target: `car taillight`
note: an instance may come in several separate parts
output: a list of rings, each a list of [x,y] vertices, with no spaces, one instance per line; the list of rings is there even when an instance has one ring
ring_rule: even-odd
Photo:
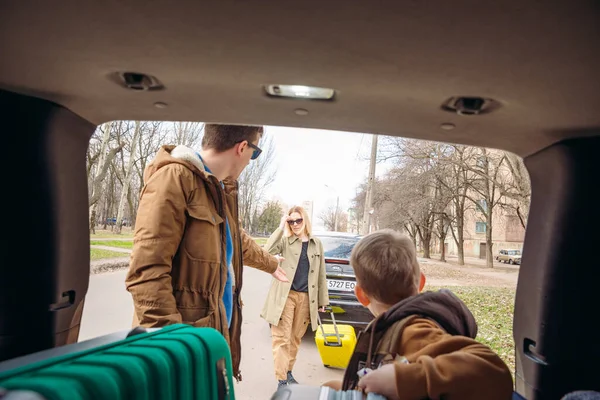
[[[349,260],[343,259],[336,259],[326,258],[325,261],[327,263],[336,264],[349,265]]]

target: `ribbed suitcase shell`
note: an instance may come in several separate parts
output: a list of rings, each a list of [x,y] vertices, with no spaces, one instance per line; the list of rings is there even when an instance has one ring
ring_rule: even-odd
[[[346,391],[337,391],[327,387],[319,387],[300,385],[286,385],[279,389],[271,398],[271,400],[354,400],[386,400],[386,398],[380,395],[373,393],[369,393],[366,395],[359,391],[350,390]]]
[[[10,390],[30,390],[40,394],[49,400],[58,399],[212,399],[234,400],[231,358],[229,348],[223,336],[213,328],[196,328],[182,324],[169,326],[151,333],[141,333],[119,341],[80,351],[75,350],[80,343],[64,347],[66,351],[70,346],[74,351],[0,373],[0,387]]]

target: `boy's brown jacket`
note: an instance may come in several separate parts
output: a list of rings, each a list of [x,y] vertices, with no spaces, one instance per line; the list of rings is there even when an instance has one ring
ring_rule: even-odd
[[[356,372],[369,362],[380,361],[374,357],[368,357],[368,353],[374,354],[381,351],[382,344],[388,341],[395,324],[402,324],[401,331],[395,337],[396,344],[391,343],[392,357],[397,355],[406,357],[408,364],[395,362],[397,394],[399,399],[511,399],[513,386],[511,373],[505,363],[488,347],[474,340],[477,333],[477,326],[473,316],[464,303],[448,290],[443,290],[438,292],[427,292],[407,299],[397,304],[375,320],[359,337],[355,352],[344,375],[343,390],[354,389],[358,380]],[[377,364],[369,367],[376,368]]]

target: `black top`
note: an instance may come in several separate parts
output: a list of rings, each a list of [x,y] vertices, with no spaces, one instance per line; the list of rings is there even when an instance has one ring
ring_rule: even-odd
[[[300,256],[299,261],[295,275],[293,280],[291,289],[298,292],[308,292],[308,275],[310,266],[309,265],[309,260],[307,252],[308,248],[308,242],[302,242],[302,250]]]

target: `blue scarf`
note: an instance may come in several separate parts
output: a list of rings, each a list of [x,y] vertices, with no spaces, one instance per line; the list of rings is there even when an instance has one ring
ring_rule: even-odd
[[[226,217],[226,252],[227,278],[224,291],[223,298],[223,302],[225,307],[228,327],[230,327],[232,317],[233,303],[233,293],[232,289],[233,273],[232,259],[233,257],[233,242],[229,223]],[[205,169],[207,173],[212,173],[208,167],[204,163],[200,155],[201,154],[197,154],[203,164]],[[222,187],[224,187],[223,182],[221,182]]]

